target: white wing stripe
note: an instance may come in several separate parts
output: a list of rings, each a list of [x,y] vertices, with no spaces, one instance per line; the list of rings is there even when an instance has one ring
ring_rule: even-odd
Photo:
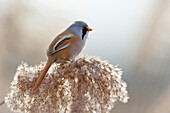
[[[67,35],[66,35],[62,37],[59,38],[66,38],[74,36],[72,35],[74,34],[69,34]]]
[[[68,43],[61,47],[56,50],[56,52],[57,52],[69,46],[71,42]]]
[[[55,49],[55,47],[63,40],[65,39],[61,39],[57,41],[53,48],[54,51]]]
[[[66,35],[62,37],[60,37],[61,39],[57,41],[53,48],[54,50],[55,48],[60,42],[66,38],[72,37],[73,35],[74,34],[69,34],[67,35]]]

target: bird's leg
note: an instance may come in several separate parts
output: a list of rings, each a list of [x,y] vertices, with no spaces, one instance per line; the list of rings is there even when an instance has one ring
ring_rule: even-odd
[[[70,59],[66,58],[62,58],[63,60],[70,61]]]
[[[68,58],[62,57],[58,57],[58,58],[63,60],[66,61],[72,61]],[[56,61],[56,60],[55,59],[55,61]]]
[[[53,63],[57,61],[58,58],[56,58]]]

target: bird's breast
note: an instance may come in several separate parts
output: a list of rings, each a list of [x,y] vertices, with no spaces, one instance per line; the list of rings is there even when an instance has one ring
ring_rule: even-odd
[[[79,54],[82,50],[84,48],[86,40],[85,42],[85,40],[78,39],[78,40],[74,42],[76,43],[73,43],[70,47],[70,51],[72,56],[70,57],[75,57],[79,55]]]

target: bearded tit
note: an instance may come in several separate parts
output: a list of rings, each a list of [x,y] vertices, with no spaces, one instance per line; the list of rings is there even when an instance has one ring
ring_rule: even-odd
[[[69,26],[65,31],[60,34],[53,40],[49,46],[48,50],[47,51],[47,55],[48,59],[46,64],[40,75],[37,80],[34,87],[33,87],[32,91],[37,91],[41,84],[47,72],[50,67],[54,62],[58,63],[62,63],[66,61],[70,61],[77,56],[81,52],[85,45],[86,41],[89,31],[92,31],[92,29],[88,27],[88,25],[84,22],[80,21],[76,21],[76,22]]]

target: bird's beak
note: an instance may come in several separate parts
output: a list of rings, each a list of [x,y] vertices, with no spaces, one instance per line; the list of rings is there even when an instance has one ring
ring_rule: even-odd
[[[88,31],[93,31],[93,29],[89,28]]]

